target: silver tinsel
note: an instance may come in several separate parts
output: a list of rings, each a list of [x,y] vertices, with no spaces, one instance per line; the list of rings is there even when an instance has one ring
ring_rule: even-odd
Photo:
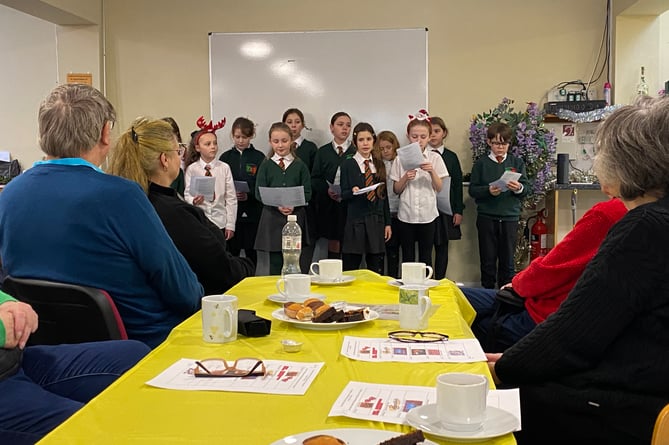
[[[618,104],[586,112],[582,112],[580,113],[564,109],[559,109],[556,115],[560,118],[576,123],[596,122],[604,119],[615,110],[624,105]]]

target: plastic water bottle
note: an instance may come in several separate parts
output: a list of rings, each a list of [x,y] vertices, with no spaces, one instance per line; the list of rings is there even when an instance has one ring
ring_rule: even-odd
[[[300,226],[298,225],[296,215],[288,215],[288,220],[282,231],[282,242],[283,264],[281,275],[284,276],[287,274],[297,274],[301,273],[299,261],[300,259],[302,235]]]

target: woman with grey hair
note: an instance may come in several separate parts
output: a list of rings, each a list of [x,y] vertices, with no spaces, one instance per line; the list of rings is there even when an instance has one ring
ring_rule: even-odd
[[[597,132],[595,170],[604,192],[621,199],[629,211],[612,229],[565,301],[556,312],[519,342],[501,354],[488,354],[489,366],[496,383],[520,388],[522,429],[516,436],[520,444],[539,444],[566,443],[649,444],[656,417],[669,398],[669,356],[666,352],[669,340],[669,263],[666,259],[669,243],[669,98],[656,99],[644,98],[635,104],[621,107],[603,122]]]

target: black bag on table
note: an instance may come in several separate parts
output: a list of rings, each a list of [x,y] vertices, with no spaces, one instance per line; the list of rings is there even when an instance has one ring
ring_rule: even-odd
[[[8,180],[13,178],[17,176],[21,173],[21,167],[18,160],[13,160],[9,162],[4,161],[0,161],[0,177],[4,177],[8,179]]]

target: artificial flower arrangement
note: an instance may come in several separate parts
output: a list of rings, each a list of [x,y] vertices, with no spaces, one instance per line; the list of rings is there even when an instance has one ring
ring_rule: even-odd
[[[526,111],[514,111],[512,99],[504,98],[496,107],[484,113],[473,116],[470,128],[470,134],[469,139],[472,145],[472,154],[474,163],[479,157],[487,155],[489,148],[487,144],[487,129],[493,122],[502,122],[508,124],[514,132],[509,151],[512,155],[522,158],[525,164],[527,177],[532,187],[531,191],[526,200],[535,203],[537,199],[547,191],[554,177],[552,170],[554,164],[557,139],[553,131],[544,127],[544,114],[535,102],[529,102]]]

